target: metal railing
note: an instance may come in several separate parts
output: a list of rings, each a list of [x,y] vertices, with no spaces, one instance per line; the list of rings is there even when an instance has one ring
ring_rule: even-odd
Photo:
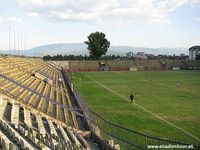
[[[147,150],[149,145],[180,145],[184,146],[192,145],[194,150],[195,149],[200,149],[200,145],[193,145],[188,143],[180,142],[179,142],[175,140],[170,140],[159,138],[154,137],[135,131],[115,124],[108,121],[91,109],[86,103],[83,97],[81,96],[76,87],[73,86],[73,93],[77,103],[82,110],[84,115],[86,119],[86,121],[91,130],[95,132],[98,130],[100,131],[100,136],[106,141],[110,141],[108,140],[113,139],[116,143],[120,144],[120,149],[129,150],[135,149],[140,150]],[[71,81],[68,75],[65,72],[65,75],[69,88],[72,88],[71,85]],[[181,140],[181,134],[180,136],[179,134],[180,138]]]

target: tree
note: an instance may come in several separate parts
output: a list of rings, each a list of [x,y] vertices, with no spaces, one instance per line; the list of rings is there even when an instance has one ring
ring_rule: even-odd
[[[53,58],[49,55],[45,56],[43,56],[43,59],[46,61],[51,60]]]
[[[88,37],[88,41],[85,41],[85,44],[87,44],[87,49],[89,50],[90,56],[96,59],[98,59],[103,55],[105,55],[107,51],[110,46],[110,42],[105,38],[106,35],[104,33],[100,32],[94,32],[96,33],[91,33]]]

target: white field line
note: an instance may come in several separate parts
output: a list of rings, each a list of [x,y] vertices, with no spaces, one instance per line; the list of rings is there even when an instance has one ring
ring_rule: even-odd
[[[159,119],[176,128],[188,135],[197,140],[198,141],[200,141],[200,140],[199,138],[184,130],[180,128],[168,121],[162,118],[151,111],[138,104],[134,102],[135,105],[147,112]],[[90,78],[92,80],[102,87],[113,93],[118,96],[125,100],[130,101],[129,99],[120,94],[116,92],[110,88],[99,82],[95,80]]]

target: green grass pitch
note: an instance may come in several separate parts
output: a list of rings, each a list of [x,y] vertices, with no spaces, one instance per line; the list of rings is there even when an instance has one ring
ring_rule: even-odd
[[[69,75],[73,78],[73,82],[87,103],[93,110],[106,119],[111,122],[131,129],[145,134],[161,138],[174,140],[196,144],[200,144],[200,72],[196,71],[151,71],[145,72],[86,72],[72,73]],[[135,102],[131,104],[128,99],[131,92],[133,93]]]

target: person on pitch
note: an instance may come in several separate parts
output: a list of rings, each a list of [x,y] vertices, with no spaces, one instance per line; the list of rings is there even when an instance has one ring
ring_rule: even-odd
[[[134,96],[131,92],[130,97],[130,101],[132,104],[134,100]]]

